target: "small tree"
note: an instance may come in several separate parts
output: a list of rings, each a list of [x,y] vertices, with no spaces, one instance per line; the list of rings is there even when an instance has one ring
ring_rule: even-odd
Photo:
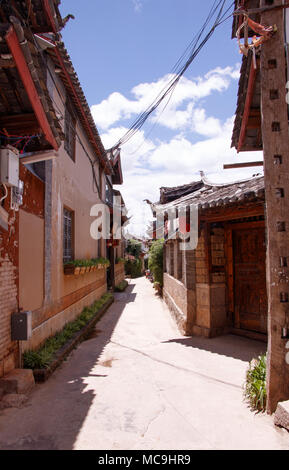
[[[142,249],[142,245],[139,241],[134,239],[130,239],[127,244],[126,251],[129,254],[133,256],[138,259],[141,253]]]
[[[149,255],[149,261],[148,265],[150,270],[153,274],[155,282],[159,283],[162,288],[163,284],[163,255],[164,241],[162,238],[161,240],[157,240],[153,242],[150,248]]]
[[[125,263],[125,274],[131,276],[131,278],[137,278],[142,276],[142,264],[140,259],[136,259],[132,260],[128,259]]]

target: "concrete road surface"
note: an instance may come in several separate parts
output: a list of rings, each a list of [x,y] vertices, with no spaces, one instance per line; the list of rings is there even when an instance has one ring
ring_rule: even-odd
[[[274,427],[272,417],[252,413],[242,399],[242,387],[248,362],[253,357],[264,351],[265,344],[234,336],[227,336],[211,340],[184,337],[179,334],[164,302],[155,296],[152,286],[145,278],[131,281],[126,293],[116,294],[116,301],[98,324],[92,338],[82,344],[45,384],[36,386],[27,405],[20,409],[8,409],[0,413],[0,449],[96,449],[121,450],[144,449],[148,450],[165,449],[289,449],[289,434],[285,431]]]

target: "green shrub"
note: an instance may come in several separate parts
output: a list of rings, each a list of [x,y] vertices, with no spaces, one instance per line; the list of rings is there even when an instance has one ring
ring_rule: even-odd
[[[126,280],[124,280],[116,286],[115,287],[115,291],[117,292],[121,292],[125,291],[126,287],[127,289],[128,283]]]
[[[139,258],[140,255],[142,250],[142,245],[140,241],[134,239],[130,239],[127,243],[126,252],[127,253],[135,257],[135,258]]]
[[[114,296],[108,293],[104,295],[90,307],[86,307],[78,318],[72,322],[66,324],[62,330],[46,340],[44,344],[36,351],[26,351],[23,355],[23,364],[25,369],[40,369],[47,368],[51,362],[52,362],[56,352],[60,349],[79,331],[88,323],[108,300]]]
[[[85,259],[80,259],[71,261],[65,264],[70,265],[72,265],[76,267],[87,267],[101,265],[105,266],[109,266],[110,264],[109,260],[105,258],[99,257],[101,258]]]
[[[130,260],[130,259],[125,261],[125,271],[126,275],[131,276],[131,278],[137,278],[142,276],[142,263],[140,259]]]
[[[251,361],[246,376],[245,392],[244,393],[245,397],[248,401],[250,403],[251,409],[260,412],[264,412],[266,408],[267,395],[266,390],[266,355],[262,355],[256,360]]]
[[[154,281],[160,284],[161,288],[163,285],[163,253],[164,241],[162,238],[161,240],[157,240],[153,242],[150,248],[149,255],[149,259],[148,266],[154,277]]]

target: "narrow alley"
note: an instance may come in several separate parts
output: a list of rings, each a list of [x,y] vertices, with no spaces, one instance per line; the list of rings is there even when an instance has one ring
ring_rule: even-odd
[[[28,403],[19,409],[12,408],[0,412],[0,450],[42,449],[111,450],[130,449],[151,450],[164,449],[289,449],[289,438],[287,431],[274,427],[272,418],[267,415],[256,415],[249,410],[242,397],[242,388],[248,361],[265,350],[265,344],[235,336],[226,336],[211,340],[193,337],[184,337],[179,334],[164,302],[153,294],[152,285],[144,278],[131,281],[125,293],[116,294],[116,301],[97,325],[92,337],[80,345],[45,384],[37,385],[31,395]]]

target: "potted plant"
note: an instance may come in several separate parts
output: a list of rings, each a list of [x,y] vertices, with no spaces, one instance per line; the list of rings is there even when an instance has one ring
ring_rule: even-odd
[[[75,274],[75,267],[73,263],[74,262],[71,262],[64,265],[64,274],[67,275],[71,275]]]

